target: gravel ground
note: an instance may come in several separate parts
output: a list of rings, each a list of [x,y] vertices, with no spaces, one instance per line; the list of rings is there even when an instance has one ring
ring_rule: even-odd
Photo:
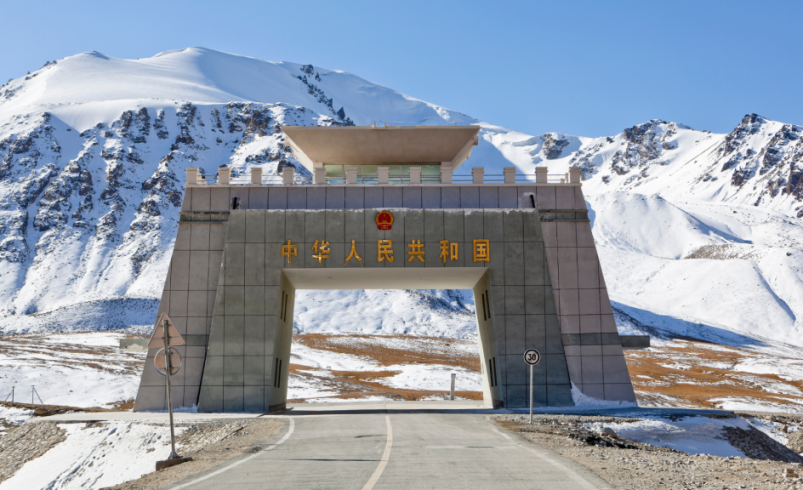
[[[529,416],[512,415],[496,417],[496,422],[504,428],[531,442],[551,449],[587,467],[617,489],[690,489],[697,488],[720,489],[788,489],[803,490],[803,467],[800,462],[790,463],[785,460],[803,461],[801,457],[762,433],[734,434],[723,435],[729,442],[750,441],[754,455],[763,459],[731,457],[726,458],[701,454],[691,455],[671,449],[622,439],[611,433],[598,433],[582,428],[581,424],[599,422],[603,423],[636,421],[634,419],[565,415],[536,415],[532,426],[528,424]],[[789,478],[785,472],[790,470],[799,477]]]
[[[27,424],[20,426],[12,426],[1,440],[0,449],[0,482],[9,478],[28,461],[35,459],[65,440],[65,431],[53,423],[45,422],[37,424]]]
[[[226,421],[182,425],[187,428],[176,441],[183,448],[180,452],[183,457],[192,457],[193,461],[150,473],[138,479],[108,488],[106,490],[154,490],[174,484],[190,476],[198,474],[246,453],[258,452],[265,446],[269,445],[266,441],[268,437],[281,429],[282,422],[275,419],[250,419],[246,420]]]

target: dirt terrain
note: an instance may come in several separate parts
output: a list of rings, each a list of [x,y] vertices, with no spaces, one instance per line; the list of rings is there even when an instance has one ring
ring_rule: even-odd
[[[750,443],[753,458],[711,456],[706,454],[692,455],[663,447],[622,439],[614,433],[596,432],[582,428],[582,424],[614,420],[610,417],[590,417],[555,415],[536,415],[533,426],[529,424],[527,416],[497,416],[496,421],[500,426],[525,440],[550,449],[587,467],[618,490],[671,489],[683,490],[694,488],[729,489],[803,489],[803,458],[759,432],[748,434],[728,435],[730,444],[739,445],[741,441]],[[791,478],[786,475],[787,470],[797,477]]]

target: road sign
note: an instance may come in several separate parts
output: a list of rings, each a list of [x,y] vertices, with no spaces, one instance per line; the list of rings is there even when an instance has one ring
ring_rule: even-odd
[[[179,333],[166,313],[163,313],[160,317],[156,324],[156,327],[147,348],[164,347],[165,343],[164,339],[165,335],[165,330],[164,325],[167,324],[167,330],[169,337],[169,346],[183,345],[186,343]]]
[[[532,366],[536,365],[540,362],[541,358],[540,354],[537,350],[531,349],[526,351],[524,355],[524,359],[527,364]]]
[[[158,371],[166,377],[166,396],[170,423],[171,445],[172,451],[167,461],[157,461],[157,469],[175,464],[179,461],[183,462],[187,458],[180,458],[177,454],[175,448],[175,438],[172,402],[171,376],[177,373],[180,368],[181,360],[179,353],[171,346],[176,345],[184,345],[185,342],[170,320],[167,314],[163,313],[158,320],[148,347],[163,347],[154,358],[154,363]]]
[[[154,358],[154,365],[159,373],[167,377],[167,365],[165,353],[165,349],[161,348],[156,354]],[[170,347],[170,365],[171,367],[170,374],[173,375],[177,374],[181,366],[181,357],[178,351],[172,347]]]
[[[541,355],[538,351],[534,349],[529,349],[524,354],[524,358],[525,362],[529,365],[530,377],[530,424],[532,424],[533,391],[533,367],[539,363],[541,359]]]

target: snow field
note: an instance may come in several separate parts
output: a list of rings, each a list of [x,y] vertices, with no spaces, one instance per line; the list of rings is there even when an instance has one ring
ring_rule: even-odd
[[[16,402],[31,403],[31,386],[35,386],[38,396],[33,400],[39,404],[39,396],[45,404],[81,407],[109,407],[116,403],[133,399],[138,389],[142,365],[145,359],[145,353],[120,350],[118,344],[123,335],[118,333],[99,332],[75,334],[57,334],[22,336],[6,336],[0,346],[0,394],[4,400],[14,386]]]
[[[58,426],[67,432],[67,440],[57,445],[35,460],[28,462],[9,479],[0,484],[0,490],[33,489],[57,489],[62,490],[100,488],[114,485],[138,478],[152,471],[157,461],[166,459],[170,453],[170,439],[169,426],[120,422],[110,422],[101,424],[62,424]],[[177,437],[184,429],[178,426],[176,430]]]

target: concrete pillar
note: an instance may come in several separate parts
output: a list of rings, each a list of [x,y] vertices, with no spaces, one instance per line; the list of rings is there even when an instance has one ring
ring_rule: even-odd
[[[283,185],[291,185],[294,183],[295,169],[292,167],[285,167],[282,171],[282,181]]]
[[[535,169],[536,179],[536,183],[541,183],[546,184],[548,181],[548,168],[544,167],[538,167]]]
[[[294,314],[295,288],[282,272],[280,284],[281,297],[278,306],[279,315],[276,319],[276,328],[265,330],[265,337],[267,341],[273,340],[274,349],[272,353],[265,352],[266,360],[272,355],[272,366],[270,366],[270,374],[266,375],[265,383],[271,383],[271,388],[266,389],[265,410],[270,411],[282,410],[286,407],[289,376],[289,368]]]
[[[251,185],[261,185],[262,181],[263,169],[260,167],[253,167],[250,174],[251,176]]]
[[[198,168],[186,168],[186,185],[198,185],[198,178],[199,174],[198,172]]]
[[[514,167],[506,167],[503,169],[504,177],[504,183],[507,184],[515,184],[516,182],[515,173],[516,175],[516,168]]]
[[[484,168],[482,167],[473,167],[472,169],[472,173],[473,183],[476,184],[483,184],[484,182]]]
[[[410,170],[410,184],[417,184],[415,185],[421,184],[421,176],[422,168],[420,167],[411,167]]]
[[[581,169],[578,167],[571,167],[569,168],[568,177],[568,182],[571,183],[580,183]]]
[[[377,171],[378,179],[378,183],[381,184],[388,184],[389,182],[389,167],[378,167]]]
[[[230,185],[231,169],[226,167],[222,167],[218,169],[218,185]]]
[[[504,388],[506,384],[504,381],[506,377],[505,364],[498,362],[496,331],[494,323],[494,316],[486,307],[492,303],[489,296],[491,291],[490,273],[486,272],[473,288],[475,305],[480,305],[475,308],[478,328],[479,352],[482,365],[482,375],[483,397],[487,408],[497,408],[505,398]],[[497,384],[499,379],[503,380],[502,385]],[[501,370],[501,374],[497,371]]]
[[[452,184],[452,170],[450,167],[442,165],[440,171],[441,169],[441,184]]]
[[[315,167],[313,170],[313,184],[318,185],[322,185],[326,184],[325,168],[321,167]]]
[[[346,167],[345,171],[346,175],[346,184],[356,184],[357,182],[357,174],[358,168],[356,167]]]

